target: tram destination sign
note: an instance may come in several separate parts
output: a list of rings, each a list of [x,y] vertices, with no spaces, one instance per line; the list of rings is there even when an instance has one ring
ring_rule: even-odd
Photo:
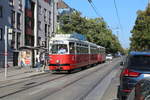
[[[62,40],[56,40],[52,42],[55,44],[63,44],[65,42]]]

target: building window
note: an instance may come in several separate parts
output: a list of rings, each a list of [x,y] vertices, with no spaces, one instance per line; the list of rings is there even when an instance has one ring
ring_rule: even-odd
[[[50,4],[51,2],[51,0],[43,0],[47,3]]]
[[[47,41],[42,41],[41,46],[44,46],[45,48],[45,42]]]
[[[20,47],[20,43],[21,33],[17,33],[17,42],[16,40],[17,45],[17,49]]]
[[[45,24],[45,33],[47,33],[47,24]],[[47,35],[48,34],[44,35],[47,36]]]
[[[14,5],[14,0],[9,0],[9,5],[13,7]]]
[[[37,42],[38,46],[41,46],[41,37],[38,37],[38,44]]]
[[[51,24],[51,11],[49,11],[49,24]]]
[[[17,1],[19,2],[19,10],[22,10],[22,0]]]
[[[48,0],[43,0],[48,3],[50,1]]]
[[[45,8],[44,9],[44,21],[46,21],[46,14],[47,12]]]
[[[15,49],[15,40],[16,36],[14,31],[12,34],[11,47],[13,49]]]
[[[48,27],[48,37],[50,34],[51,26],[49,24]]]
[[[42,9],[40,5],[39,4],[38,11],[39,9],[39,14],[42,14]]]
[[[17,13],[17,29],[21,29],[21,14],[19,13]]]
[[[57,15],[57,20],[58,24],[60,20],[60,16],[58,15]]]
[[[41,30],[42,29],[41,26],[41,21],[38,21],[38,29]]]
[[[1,5],[0,8],[0,17],[3,17],[3,9]]]
[[[3,32],[2,34],[3,31],[1,27],[0,29],[0,40],[2,40],[2,36]]]
[[[15,11],[12,10],[11,13],[11,25],[14,29],[15,27]]]

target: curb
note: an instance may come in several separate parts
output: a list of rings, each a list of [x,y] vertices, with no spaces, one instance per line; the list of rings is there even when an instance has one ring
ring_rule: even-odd
[[[49,73],[48,71],[47,72],[34,72],[34,71],[26,71],[24,72],[25,74],[29,74],[29,75],[25,75],[23,77],[17,78],[17,77],[14,77],[14,78],[7,78],[7,79],[0,80],[0,83],[4,82],[5,83],[5,82],[15,81],[15,80],[23,80],[27,78],[31,78],[39,75],[43,75]],[[31,75],[30,75],[31,74]]]

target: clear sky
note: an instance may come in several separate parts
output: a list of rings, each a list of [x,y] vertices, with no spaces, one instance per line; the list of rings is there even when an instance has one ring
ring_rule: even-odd
[[[131,31],[133,27],[137,16],[136,12],[139,10],[143,10],[147,7],[148,3],[148,0],[116,0],[116,2],[120,19],[120,20],[122,27],[123,31],[120,29],[115,29],[120,26],[119,25],[118,22],[115,8],[114,4],[114,0],[92,0],[96,7],[99,13],[104,19],[108,25],[113,30],[113,34],[116,34],[117,36],[117,30],[118,32],[119,40],[124,48],[129,48],[130,41],[129,38],[131,35],[130,31]],[[88,2],[88,0],[64,0],[70,7],[74,8],[79,11],[84,15],[82,16],[87,16],[89,18],[94,18],[98,17]]]

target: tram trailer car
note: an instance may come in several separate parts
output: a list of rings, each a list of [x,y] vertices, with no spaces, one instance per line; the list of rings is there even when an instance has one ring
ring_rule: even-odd
[[[93,43],[91,43],[87,41],[74,38],[70,37],[70,35],[58,35],[50,41],[50,52],[49,56],[50,58],[49,65],[49,69],[53,71],[67,71],[69,72],[74,69],[80,68],[84,68],[85,66],[94,64],[99,63],[105,62],[105,48],[101,46],[99,46]]]
[[[98,58],[96,59],[98,59],[98,63],[104,63],[106,59],[106,57],[105,48],[101,46],[98,46],[98,55],[97,53]]]

